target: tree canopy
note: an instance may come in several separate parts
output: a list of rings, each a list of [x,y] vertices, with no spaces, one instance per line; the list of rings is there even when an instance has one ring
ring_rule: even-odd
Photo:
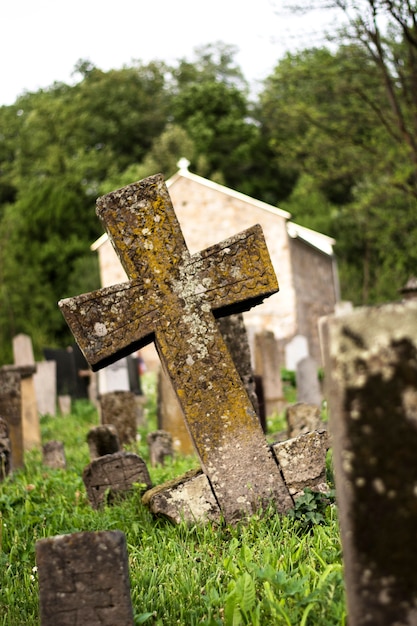
[[[407,2],[332,2],[350,13],[350,19],[335,44],[298,51],[279,60],[257,96],[252,96],[240,69],[233,60],[237,50],[220,42],[198,49],[194,60],[181,59],[171,68],[159,61],[104,72],[83,59],[74,67],[80,81],[71,86],[57,82],[48,89],[22,95],[13,105],[0,107],[0,362],[11,361],[11,337],[20,331],[31,334],[38,357],[43,346],[65,346],[72,339],[57,307],[57,299],[99,287],[97,260],[88,247],[101,232],[95,213],[96,196],[159,171],[167,178],[176,171],[178,158],[187,157],[194,172],[291,212],[297,222],[335,237],[343,298],[360,305],[398,299],[398,291],[416,270],[417,136],[417,34],[414,8]],[[377,22],[382,12],[385,19],[383,31]]]

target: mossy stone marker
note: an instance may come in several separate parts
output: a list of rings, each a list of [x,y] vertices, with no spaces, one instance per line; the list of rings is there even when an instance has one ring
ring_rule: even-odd
[[[247,310],[278,290],[278,283],[271,263],[261,227],[257,225],[201,252],[191,255],[187,248],[162,175],[158,174],[97,199],[97,212],[130,280],[124,283],[60,301],[59,306],[90,366],[96,370],[141,347],[153,340],[164,368],[169,375],[183,410],[186,422],[204,471],[210,482],[225,519],[232,522],[273,500],[282,513],[294,505],[277,463],[267,444],[257,416],[214,319],[228,313]]]

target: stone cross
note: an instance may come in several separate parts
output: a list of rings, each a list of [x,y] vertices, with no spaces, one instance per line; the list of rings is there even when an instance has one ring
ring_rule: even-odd
[[[329,407],[334,456],[336,485],[343,549],[349,626],[379,625],[412,625],[417,623],[417,579],[416,575],[417,547],[416,537],[417,515],[417,302],[411,301],[407,304],[394,304],[371,308],[361,308],[346,316],[332,316],[321,321],[321,339],[325,365],[325,382]]]
[[[287,511],[293,504],[277,464],[266,442],[256,414],[215,321],[215,316],[247,310],[279,289],[260,226],[255,226],[221,243],[193,255],[189,253],[162,176],[158,174],[97,199],[97,212],[131,281],[72,298],[62,300],[59,305],[80,347],[93,370],[102,367],[154,340],[163,366],[171,380],[184,413],[185,419],[204,471],[209,479],[225,519],[231,521],[255,510],[273,500],[280,511]]]

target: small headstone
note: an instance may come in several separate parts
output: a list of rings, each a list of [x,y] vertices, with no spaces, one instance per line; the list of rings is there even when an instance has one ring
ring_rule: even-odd
[[[102,424],[113,424],[116,428],[121,446],[135,442],[137,433],[136,423],[137,419],[137,409],[135,395],[132,391],[114,391],[100,395],[100,415]]]
[[[321,407],[322,401],[322,394],[318,374],[318,369],[316,361],[312,357],[308,356],[298,361],[296,369],[297,403],[305,403]]]
[[[112,454],[102,456],[92,461],[83,471],[83,479],[89,500],[93,508],[97,509],[106,504],[110,504],[114,501],[115,497],[121,497],[131,490],[135,483],[143,485],[143,490],[148,489],[152,486],[151,481],[147,467],[144,461],[136,454],[122,451]]]
[[[58,401],[59,413],[63,416],[69,415],[71,412],[72,404],[72,400],[70,395],[62,395],[58,396]]]
[[[255,350],[255,368],[256,372],[262,379],[263,394],[265,409],[265,413],[267,417],[281,412],[285,405],[285,401],[281,377],[281,368],[284,364],[279,349],[280,345],[272,331],[264,331],[255,335],[254,352]]]
[[[37,403],[37,410],[40,415],[48,415],[55,416],[57,408],[56,377],[56,362],[52,361],[41,361],[36,363],[36,371],[34,375],[34,381]]]
[[[200,469],[189,471],[184,475],[162,485],[157,486],[147,491],[142,497],[142,501],[155,516],[164,516],[176,525],[182,522],[193,523],[205,523],[209,521],[220,521],[221,513],[218,504],[206,475]]]
[[[40,447],[41,443],[40,423],[37,405],[37,401],[33,374],[25,375],[21,372],[21,391],[23,434],[24,449],[29,450],[35,447]],[[28,335],[20,334],[13,338],[13,352],[15,365],[19,367],[24,367],[28,366],[33,367],[33,373],[36,371],[36,367],[34,358],[31,338]]]
[[[60,441],[51,440],[42,445],[43,459],[43,465],[47,466],[54,469],[66,469],[66,459],[65,455],[64,444]]]
[[[87,443],[89,448],[90,458],[92,460],[102,456],[119,452],[121,449],[116,427],[111,424],[104,424],[90,429],[87,435]]]
[[[11,457],[12,469],[22,468],[24,464],[24,457],[23,434],[21,400],[21,377],[19,372],[15,369],[3,368],[0,368],[0,414],[7,422],[11,446]]]
[[[134,620],[130,592],[128,561],[125,535],[120,531],[83,532],[46,538],[36,542],[36,561],[38,569],[40,600],[40,618],[41,626],[134,626]]]
[[[320,410],[317,405],[304,403],[296,403],[287,407],[285,412],[287,424],[287,432],[288,438],[294,438],[301,434],[306,434],[313,431],[324,429],[325,424],[321,418]]]
[[[277,457],[279,463],[286,483],[290,493],[295,499],[302,495],[305,489],[325,493],[329,490],[326,480],[326,455],[329,448],[329,441],[327,431],[317,431],[306,434],[302,434],[294,438],[273,445],[273,450]]]
[[[416,529],[417,522],[417,301],[359,309],[344,317],[329,317],[325,322],[322,334],[324,345],[326,394],[328,398],[334,457],[336,487],[343,549],[349,626],[382,625],[416,625],[417,585],[416,569],[417,555]]]
[[[308,341],[306,337],[302,335],[296,335],[285,345],[285,355],[286,369],[292,371],[296,371],[297,366],[298,362],[309,355]]]
[[[173,442],[171,433],[163,430],[160,430],[149,433],[147,436],[147,442],[149,447],[150,461],[152,467],[159,465],[164,465],[166,457],[172,458],[173,454]]]
[[[9,435],[9,430],[8,425],[6,420],[0,416],[0,481],[3,481],[6,476],[11,472],[11,443]]]

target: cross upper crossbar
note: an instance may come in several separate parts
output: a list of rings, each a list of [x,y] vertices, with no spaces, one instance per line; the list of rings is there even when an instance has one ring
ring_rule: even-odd
[[[97,201],[97,212],[130,280],[125,283],[61,301],[59,305],[82,351],[93,369],[97,369],[153,340],[164,368],[169,376],[183,410],[186,422],[204,471],[208,477],[225,518],[230,521],[272,499],[283,512],[293,505],[275,460],[266,443],[259,421],[217,326],[214,315],[246,310],[279,289],[260,226],[256,226],[200,253],[190,255],[185,242],[162,175],[156,175],[104,196]]]

